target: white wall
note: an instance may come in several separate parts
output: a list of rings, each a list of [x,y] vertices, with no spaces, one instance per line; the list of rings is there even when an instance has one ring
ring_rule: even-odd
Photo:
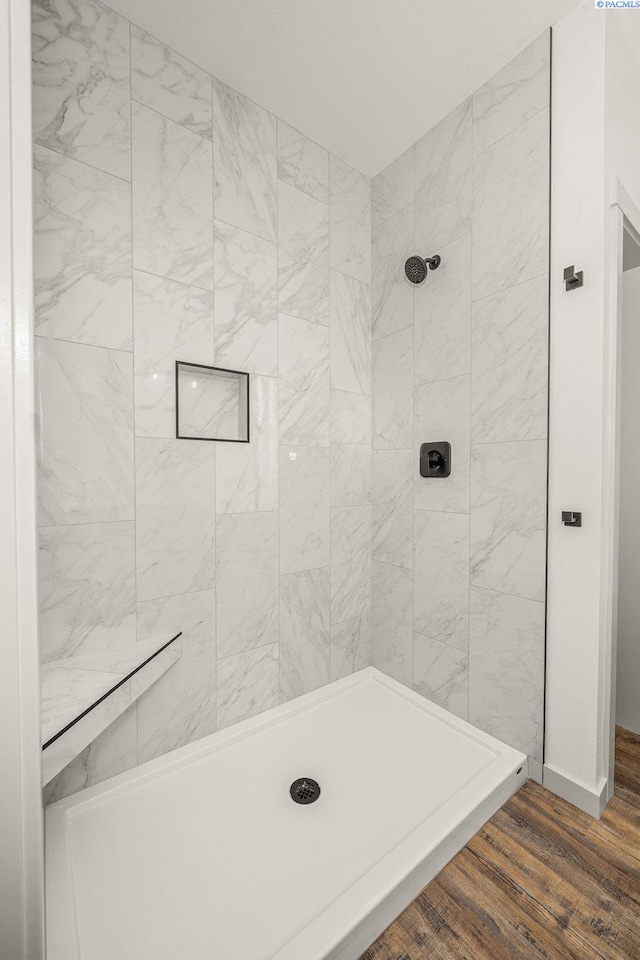
[[[604,20],[593,7],[583,4],[554,28],[552,42],[552,152],[551,286],[547,679],[545,746],[545,778],[557,773],[594,794],[599,794],[598,735],[600,608],[602,384],[604,276],[605,182],[604,132]],[[563,269],[572,263],[585,272],[584,288],[566,294],[562,279]],[[583,512],[583,526],[578,530],[561,525],[561,511],[574,509]]]
[[[638,68],[617,12],[602,12],[586,1],[553,29],[550,419],[549,536],[545,784],[596,815],[609,793],[610,642],[615,601],[611,572],[615,564],[613,462],[615,458],[614,418],[616,407],[615,385],[607,374],[616,357],[615,310],[616,280],[611,271],[616,231],[612,202],[619,179],[637,204],[640,193],[640,115],[637,104]],[[585,272],[585,288],[566,294],[562,280],[562,268],[572,263]],[[583,511],[582,529],[564,528],[559,521],[563,508]]]
[[[620,518],[617,644],[616,723],[640,734],[640,496],[640,359],[640,267],[625,272],[623,280],[622,378],[621,425]]]

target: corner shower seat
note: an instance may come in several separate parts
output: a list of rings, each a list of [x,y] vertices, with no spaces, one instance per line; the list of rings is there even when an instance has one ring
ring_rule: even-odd
[[[168,640],[155,640],[57,660],[42,664],[42,702],[43,787],[168,670],[181,655],[181,632]]]

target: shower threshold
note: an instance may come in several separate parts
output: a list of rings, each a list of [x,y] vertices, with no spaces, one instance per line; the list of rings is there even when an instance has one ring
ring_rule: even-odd
[[[272,960],[355,960],[527,778],[527,758],[372,668],[367,669],[189,745],[50,806],[47,812],[47,960]]]

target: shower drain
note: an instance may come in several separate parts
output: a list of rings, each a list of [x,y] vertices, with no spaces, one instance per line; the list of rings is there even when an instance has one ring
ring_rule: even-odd
[[[296,803],[306,805],[316,801],[320,795],[321,791],[319,784],[311,778],[306,777],[297,779],[292,783],[289,791],[292,798]]]

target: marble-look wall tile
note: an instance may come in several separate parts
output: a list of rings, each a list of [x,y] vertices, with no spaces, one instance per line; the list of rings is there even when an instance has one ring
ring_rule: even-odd
[[[135,268],[208,289],[213,289],[212,184],[212,147],[210,142],[135,101],[132,105],[133,142],[133,258]]]
[[[157,40],[88,0],[35,0],[41,140],[36,145],[41,178],[36,188],[41,296],[38,314],[43,376],[42,477],[43,624],[52,656],[124,642],[141,641],[183,631],[182,656],[120,721],[98,738],[49,790],[49,798],[83,787],[314,688],[371,663],[371,424],[370,183],[366,178]],[[175,441],[175,360],[251,372],[251,445]],[[379,186],[379,209],[394,212],[413,176],[403,159]]]
[[[473,95],[473,152],[477,155],[547,106],[550,100],[550,31],[546,31],[497,73]]]
[[[478,156],[473,162],[473,235],[472,292],[475,300],[546,273],[548,268],[549,224],[549,109],[545,108]]]
[[[131,350],[132,323],[131,308],[131,184],[108,174],[35,145],[34,151],[34,270],[35,328],[38,335],[121,349]]]
[[[131,354],[62,341],[39,338],[37,346],[39,406],[39,521],[41,525],[127,520],[134,519],[133,454],[133,375]]]
[[[280,573],[286,574],[329,565],[330,552],[329,531],[329,452],[327,448],[306,446],[280,446],[279,485],[280,547]]]
[[[472,440],[481,442],[543,439],[547,433],[548,333],[549,322],[548,275],[543,275],[474,303],[472,326]]]
[[[214,359],[213,313],[213,294],[209,291],[139,271],[134,271],[134,362],[135,384],[135,427],[137,436],[173,438],[176,432],[175,409],[175,363],[177,359],[213,365]]]
[[[130,179],[130,122],[129,23],[102,5],[92,0],[38,0],[33,6],[33,134],[35,142],[125,179]]]
[[[372,567],[372,664],[385,673],[408,686],[412,685],[412,598],[413,584],[411,571],[397,566],[374,561]]]
[[[431,701],[465,720],[468,718],[468,682],[469,678],[468,655],[466,651],[460,650],[418,633],[414,633],[413,642],[413,688]]]
[[[331,386],[336,389],[365,394],[371,394],[371,309],[370,288],[368,284],[336,271],[331,272],[331,319],[330,328]]]
[[[367,444],[337,443],[332,442],[330,446],[330,472],[331,506],[356,506],[371,504],[371,447]]]
[[[373,342],[372,349],[373,440],[374,449],[411,449],[413,444],[413,330],[411,328]]]
[[[136,442],[136,532],[137,594],[139,600],[152,599],[212,588],[214,584],[215,470],[214,451],[211,444],[179,440],[139,438]]]
[[[471,234],[469,233],[439,249],[442,261],[436,272],[429,273],[426,289],[416,291],[415,312],[415,357],[414,361],[415,379],[416,384],[436,381],[469,374],[471,369]]]
[[[210,75],[136,26],[131,25],[131,97],[135,100],[204,137],[212,139],[212,100]]]
[[[214,224],[215,328],[216,365],[275,377],[278,373],[277,336],[277,249],[276,244],[216,220]]]
[[[534,600],[543,601],[545,594],[546,542],[546,505],[547,457],[546,441],[478,444],[472,445],[472,487],[470,540],[471,556],[471,580],[475,585]]]
[[[413,452],[409,450],[375,450],[372,457],[373,491],[373,508],[372,555],[375,560],[411,568],[413,563]]]
[[[415,233],[416,251],[425,256],[440,253],[440,248],[470,231],[471,225],[472,191],[472,106],[470,98],[456,108],[426,134],[415,146]]]
[[[331,508],[331,622],[335,623],[366,615],[370,608],[371,600],[371,506]]]
[[[330,399],[330,436],[331,442],[371,444],[372,428],[372,402],[371,397],[337,390],[331,390]]]
[[[414,148],[410,147],[376,176],[371,180],[371,225],[373,230],[414,200]]]
[[[416,510],[414,518],[414,629],[424,635],[464,650],[468,644],[469,600],[469,519],[467,515]]]
[[[53,803],[81,790],[112,777],[133,767],[138,763],[137,742],[137,703],[134,703],[76,757],[44,788],[44,799],[46,804]]]
[[[410,203],[372,232],[372,320],[373,338],[377,339],[410,327],[413,323],[415,286],[405,277],[404,264],[407,258],[415,253],[414,234],[414,205]]]
[[[469,375],[417,386],[415,390],[414,447],[414,496],[416,509],[468,513],[469,507],[470,449],[469,445],[470,423],[470,380]],[[420,444],[429,440],[448,440],[451,444],[451,473],[449,477],[437,479],[421,477],[419,470]]]
[[[371,614],[331,625],[330,680],[333,681],[363,669],[372,663]]]
[[[370,183],[367,178],[332,154],[330,158],[330,213],[331,235],[331,267],[357,279],[367,282],[371,279]]]
[[[216,508],[218,513],[238,513],[260,511],[273,511],[278,509],[278,383],[277,379],[252,375],[250,382],[250,443],[216,443]]]
[[[278,119],[277,124],[278,148],[278,179],[296,188],[325,203],[329,201],[329,152],[290,126]]]
[[[330,640],[330,579],[329,568],[325,567],[286,575],[280,578],[280,695],[283,702],[315,689],[329,682]]]
[[[228,657],[218,662],[217,675],[217,727],[221,729],[278,705],[279,701],[279,662],[278,643],[273,643],[245,652]]]
[[[280,439],[281,443],[327,446],[329,442],[329,404],[330,400],[329,357],[329,331],[325,326],[282,314],[279,320],[280,414]]]
[[[182,653],[177,662],[138,700],[138,762],[144,762],[215,731],[216,727],[216,654],[215,631],[215,595],[213,591],[203,591],[142,602],[137,605],[137,625],[138,643],[156,639],[161,643],[182,630]]]
[[[277,171],[276,120],[272,115],[218,80],[213,77],[213,133],[216,218],[268,240],[277,240]]]
[[[279,616],[278,599],[278,514],[273,512],[230,514],[218,517],[216,543],[217,639],[217,658],[224,657],[277,641]]]
[[[470,589],[544,610],[548,311],[548,190],[549,36],[547,32],[372,180],[372,231],[373,581],[373,663],[465,719],[474,675],[469,665],[469,593]],[[519,693],[504,702],[490,700],[494,674],[508,683],[519,654],[519,621],[515,617],[514,642],[509,646],[507,616],[503,628],[497,619],[498,642],[492,646],[490,617],[478,655],[480,677],[489,677],[476,696],[476,713],[493,733],[515,746],[522,746],[521,719],[542,700],[542,673],[532,680],[512,736],[509,727]],[[452,476],[437,482],[419,477],[419,447],[428,439],[452,442]],[[421,289],[404,282],[402,266],[407,255],[441,255],[441,264]],[[401,595],[410,609],[402,629],[389,597]],[[522,676],[529,670],[525,652]]]
[[[279,308],[283,313],[324,324],[329,324],[329,296],[330,278],[329,255],[329,212],[326,204],[287,184],[280,183],[278,191],[278,274]]]
[[[112,646],[124,646],[135,641],[135,535],[133,522],[64,525],[41,528],[39,538],[40,651],[42,663],[77,654],[91,653]]]
[[[469,720],[490,734],[541,761],[543,737],[544,652],[544,604],[475,587],[471,587],[469,686]]]

